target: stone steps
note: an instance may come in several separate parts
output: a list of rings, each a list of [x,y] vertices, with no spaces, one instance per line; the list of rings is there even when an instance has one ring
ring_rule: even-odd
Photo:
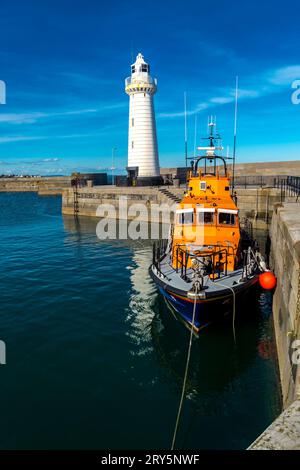
[[[164,188],[159,188],[159,192],[165,197],[169,200],[174,203],[180,203],[182,198],[177,195],[173,192],[168,189]]]

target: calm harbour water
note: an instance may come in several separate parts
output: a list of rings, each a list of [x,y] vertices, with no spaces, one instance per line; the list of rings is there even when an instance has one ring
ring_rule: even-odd
[[[1,416],[0,449],[129,449],[170,448],[179,401],[188,343],[189,332],[171,315],[147,274],[152,255],[151,242],[101,241],[96,238],[96,219],[61,217],[61,197],[40,197],[32,193],[0,193],[1,280],[0,285],[0,339],[6,342],[8,364],[0,366]],[[281,411],[271,318],[265,308],[248,313],[244,311],[240,313],[236,326],[237,344],[234,344],[230,318],[203,331],[199,339],[194,340],[186,399],[176,447],[186,449],[238,449],[247,447]]]

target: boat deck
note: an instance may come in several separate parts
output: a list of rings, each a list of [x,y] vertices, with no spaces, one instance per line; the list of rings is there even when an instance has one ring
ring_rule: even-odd
[[[186,292],[190,290],[192,286],[192,281],[193,269],[191,268],[187,269],[187,277],[189,281],[186,280],[181,277],[179,272],[177,272],[171,265],[171,261],[169,255],[165,255],[167,256],[161,261],[160,265],[160,269],[161,273],[165,276],[162,280],[169,286]],[[204,280],[203,284],[206,292],[219,292],[222,290],[232,288],[235,286],[243,284],[243,280],[241,282],[243,269],[241,268],[234,271],[235,272],[230,272],[226,275],[221,275],[220,279],[211,280],[208,275],[204,276]]]

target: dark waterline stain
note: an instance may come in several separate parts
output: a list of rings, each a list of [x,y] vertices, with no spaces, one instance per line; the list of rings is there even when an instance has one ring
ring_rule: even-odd
[[[33,193],[0,193],[1,284],[0,338],[5,341],[7,349],[7,364],[0,367],[1,413],[0,448],[5,449],[135,449],[169,448],[176,417],[188,344],[188,331],[175,319],[159,296],[148,274],[152,253],[151,242],[101,241],[96,238],[96,219],[61,217],[61,197],[39,197]],[[248,446],[281,411],[273,332],[268,299],[262,296],[254,308],[239,312],[236,328],[238,342],[234,344],[230,318],[204,331],[193,344],[190,372],[182,421],[178,436],[178,445],[185,449],[241,449]]]

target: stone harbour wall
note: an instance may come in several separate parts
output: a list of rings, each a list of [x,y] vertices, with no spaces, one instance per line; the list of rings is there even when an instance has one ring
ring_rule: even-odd
[[[166,195],[162,190],[165,188],[143,188],[111,187],[107,186],[98,187],[96,186],[92,188],[79,188],[77,192],[78,210],[77,215],[96,217],[97,208],[101,204],[112,204],[116,209],[116,218],[122,218],[118,211],[119,197],[127,197],[128,207],[137,202],[146,203],[149,214],[149,219],[151,219],[150,209],[152,204],[165,204],[169,206],[173,205],[176,200],[180,200],[184,194],[184,188],[166,188],[172,196]],[[262,221],[268,223],[271,219],[274,204],[280,201],[280,190],[273,188],[267,188],[245,189],[240,188],[236,190],[240,215],[240,217],[247,217],[256,222]],[[63,214],[74,214],[74,199],[76,196],[73,189],[63,190],[62,207]]]
[[[10,178],[0,178],[0,192],[37,192],[42,195],[57,194],[61,194],[63,189],[71,187],[71,177],[14,177]]]
[[[273,314],[278,356],[278,360],[282,387],[283,404],[284,408],[293,402],[296,398],[300,398],[300,367],[295,362],[296,340],[300,340],[300,203],[291,202],[276,205],[270,229],[271,249],[270,265],[277,277],[277,287],[274,294],[273,301]]]

